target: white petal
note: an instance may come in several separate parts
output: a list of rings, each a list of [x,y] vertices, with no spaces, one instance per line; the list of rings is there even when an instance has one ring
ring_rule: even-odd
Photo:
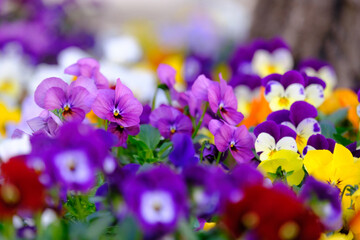
[[[242,85],[241,85],[234,88],[234,92],[237,99],[242,101],[246,101],[248,102],[252,100],[252,91],[249,87]]]
[[[357,108],[357,114],[360,118],[360,105],[358,105]]]
[[[307,139],[311,136],[315,134],[321,133],[320,124],[313,118],[306,118],[299,123],[297,127],[297,135],[301,137],[302,138]]]
[[[326,88],[330,88],[332,90],[335,86],[337,83],[337,79],[336,75],[334,71],[331,67],[327,66],[325,66],[320,69],[319,69],[318,73],[318,77],[325,81],[326,85]]]
[[[285,91],[285,97],[289,100],[290,104],[290,105],[296,101],[300,101],[305,100],[305,92],[303,84],[295,83],[288,86]]]
[[[286,122],[282,122],[281,124],[286,126],[290,128],[296,132],[296,128],[291,122],[285,121]]]
[[[173,200],[167,191],[155,190],[153,191],[144,192],[141,198],[140,208],[141,214],[143,218],[146,222],[151,224],[164,223],[169,223],[173,221],[175,217],[175,212]]]
[[[278,141],[276,145],[276,149],[277,151],[282,150],[290,150],[296,152],[297,152],[297,144],[294,138],[290,137],[283,137]]]
[[[254,55],[252,61],[252,66],[255,72],[262,76],[267,73],[266,69],[272,62],[272,57],[270,53],[268,51],[260,49],[261,50],[257,50]]]
[[[323,87],[319,84],[312,84],[307,87],[306,87],[305,91],[306,97],[306,101],[316,107],[318,107],[323,103],[324,99],[324,91]]]
[[[269,102],[274,98],[278,97],[279,98],[284,96],[285,92],[284,87],[279,82],[275,81],[269,81],[266,86],[265,93],[265,97],[268,102]]]
[[[271,154],[273,151],[273,150],[266,149],[266,150],[261,153],[259,157],[260,157],[260,161],[264,161],[269,159]]]
[[[276,145],[275,140],[270,134],[263,132],[259,134],[255,142],[255,148],[256,152],[263,152],[269,150],[274,150]]]
[[[284,48],[279,48],[272,53],[273,61],[278,65],[280,69],[283,69],[283,72],[279,72],[280,74],[284,73],[289,70],[293,68],[293,64],[294,64],[293,58],[289,50]]]

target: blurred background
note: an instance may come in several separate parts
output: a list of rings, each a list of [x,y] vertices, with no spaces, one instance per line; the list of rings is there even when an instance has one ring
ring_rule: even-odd
[[[39,82],[46,77],[55,76],[71,79],[63,74],[64,68],[74,63],[81,57],[93,57],[100,61],[103,73],[113,82],[120,76],[130,85],[136,86],[133,79],[140,79],[151,91],[156,80],[155,70],[159,63],[166,62],[181,72],[179,77],[188,79],[197,74],[209,72],[214,73],[222,72],[226,76],[232,76],[227,64],[239,46],[245,45],[258,38],[271,39],[275,37],[282,37],[288,45],[293,56],[294,66],[301,60],[309,57],[325,60],[334,67],[337,78],[338,85],[358,89],[360,85],[360,0],[274,0],[270,1],[242,0],[174,0],[170,1],[154,0],[0,0],[0,91],[3,96],[9,93],[19,96],[15,104],[11,103],[10,97],[2,96],[1,100],[15,105],[23,100],[24,91],[31,94]],[[143,103],[150,96],[145,96]],[[139,90],[140,95],[146,94]]]

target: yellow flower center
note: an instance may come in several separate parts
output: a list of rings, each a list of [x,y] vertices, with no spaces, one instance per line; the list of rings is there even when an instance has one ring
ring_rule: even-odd
[[[20,201],[20,193],[17,187],[12,184],[8,183],[5,183],[1,188],[0,193],[1,197],[6,204],[10,205],[14,205]]]
[[[119,116],[119,110],[115,109],[113,113],[115,117]]]
[[[296,223],[292,221],[289,221],[282,225],[279,230],[279,235],[280,239],[288,240],[293,239],[294,239],[298,236],[299,232],[299,225]]]
[[[252,212],[249,212],[245,214],[242,218],[242,222],[245,226],[246,228],[250,229],[255,228],[259,221],[259,217],[256,213]]]
[[[78,76],[73,76],[72,81],[73,81],[77,80]]]
[[[64,107],[64,111],[66,112],[70,110],[70,108],[69,104],[66,104]]]
[[[279,105],[283,107],[287,107],[289,104],[289,100],[285,97],[281,97],[279,100]]]
[[[267,70],[268,74],[276,73],[276,66],[272,64],[270,64],[267,66]]]
[[[172,135],[173,134],[176,132],[176,127],[170,127],[170,131]]]

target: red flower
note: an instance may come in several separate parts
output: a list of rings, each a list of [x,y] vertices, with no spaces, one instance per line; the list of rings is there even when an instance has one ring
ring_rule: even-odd
[[[1,173],[0,196],[0,218],[10,217],[19,212],[32,212],[40,209],[44,206],[45,192],[43,185],[39,181],[37,173],[32,169],[28,168],[26,164],[23,156],[10,159],[9,161],[1,165]]]
[[[297,239],[316,240],[319,238],[323,228],[318,218],[299,201],[294,194],[289,193],[286,191],[274,188],[266,188],[262,186],[253,186],[246,189],[244,193],[244,197],[237,203],[229,203],[226,208],[222,221],[231,235],[235,238],[242,236],[251,236],[251,239],[269,239],[273,240],[280,239]]]

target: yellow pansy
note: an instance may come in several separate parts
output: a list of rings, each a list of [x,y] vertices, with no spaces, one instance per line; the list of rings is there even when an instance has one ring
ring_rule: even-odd
[[[308,173],[320,181],[327,182],[343,191],[345,186],[348,185],[354,186],[360,184],[360,161],[354,158],[350,151],[345,147],[339,144],[336,144],[334,150],[334,154],[327,150],[315,150],[309,151],[306,155],[304,159],[304,165]],[[355,213],[350,207],[351,203],[351,197],[344,194],[342,201],[343,215],[346,223]]]
[[[18,110],[12,110],[7,108],[6,105],[0,102],[0,136],[2,135],[4,138],[6,135],[6,125],[11,122],[15,123],[20,121],[20,111]]]
[[[326,234],[322,234],[321,238],[319,239],[322,240],[351,240],[353,239],[353,235],[350,231],[348,234],[336,233],[333,234],[328,236]]]
[[[305,175],[303,169],[303,165],[302,160],[299,155],[299,154],[293,151],[289,150],[279,150],[281,151],[274,152],[271,156],[269,160],[264,161],[259,164],[258,169],[264,173],[268,177],[273,181],[277,178],[280,170],[282,171],[283,176],[286,180],[289,186],[298,185],[301,183]]]

